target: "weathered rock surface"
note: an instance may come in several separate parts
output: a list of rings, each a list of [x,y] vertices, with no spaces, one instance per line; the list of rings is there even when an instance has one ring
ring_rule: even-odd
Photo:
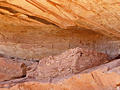
[[[49,89],[58,90],[88,90],[89,87],[89,90],[117,90],[117,89],[119,90],[120,86],[120,75],[119,73],[115,71],[115,67],[117,69],[118,68],[119,70],[120,60],[120,59],[116,60],[115,60],[109,63],[98,66],[90,69],[86,70],[80,74],[68,77],[63,79],[56,83],[42,83],[39,81],[33,80],[35,79],[30,80],[26,80],[30,78],[26,77],[28,78],[24,79],[25,78],[21,79],[13,80],[5,82],[0,83],[0,90],[51,90]],[[88,71],[90,72],[85,72]],[[119,71],[120,73],[120,70]]]
[[[50,13],[48,10],[44,12],[40,9],[32,4],[27,2],[27,0],[4,0],[0,1],[0,38],[0,54],[4,54],[3,55],[15,57],[27,59],[33,59],[38,60],[44,57],[52,55],[56,55],[61,53],[68,49],[74,48],[77,47],[86,48],[92,50],[94,50],[105,53],[109,55],[113,58],[120,54],[119,50],[120,44],[120,39],[116,38],[112,38],[96,33],[90,30],[96,29],[96,32],[103,31],[98,29],[102,26],[108,27],[109,27],[119,23],[119,20],[115,21],[117,17],[119,17],[117,14],[119,11],[116,13],[112,10],[120,6],[116,5],[112,5],[109,3],[113,3],[118,1],[111,1],[109,2],[105,0],[103,1],[98,1],[98,4],[97,2],[93,0],[89,1],[88,0],[80,1],[82,0],[72,1],[67,1],[69,0],[62,1],[58,1],[59,4],[63,6],[62,8],[58,6],[55,7],[53,4],[49,3],[51,1],[49,0],[44,0],[44,2],[40,1],[42,0],[37,0],[37,2],[41,3],[44,7],[44,9],[50,9]],[[92,9],[93,7],[93,11],[92,11],[84,10],[81,6],[88,8],[88,6]],[[109,26],[108,25],[108,19],[113,19],[109,21],[112,22],[110,23],[115,22],[115,23]],[[67,27],[72,25],[69,23],[78,23],[73,27],[71,27],[67,28]],[[75,18],[78,20],[75,20],[71,17],[74,17],[74,13],[78,13]],[[94,15],[89,13],[93,13],[94,10],[95,11],[99,14]],[[57,11],[56,13],[58,17],[54,16],[53,12],[55,13],[56,9]],[[99,24],[103,23],[104,25],[97,26],[98,22],[100,22]],[[92,22],[89,26],[89,21],[96,22],[93,24]],[[84,17],[85,21],[80,18],[79,16]],[[116,33],[117,33],[114,29],[112,26],[112,30]],[[109,8],[105,9],[102,7],[106,7],[109,6]],[[57,3],[56,0],[55,0],[51,2]],[[106,31],[111,32],[111,30],[107,29]],[[69,12],[65,12],[67,8]],[[65,2],[70,3],[66,5]],[[64,28],[60,26],[62,26],[67,26]],[[119,25],[118,26],[115,28],[119,28]],[[33,2],[33,0],[28,1]],[[111,18],[106,17],[108,16],[111,17]],[[59,19],[61,18],[66,18],[64,19]],[[47,4],[48,5],[43,5],[43,4]],[[116,17],[114,17],[113,13]],[[85,4],[88,3],[87,5]],[[104,33],[107,34],[106,32]]]
[[[119,90],[120,86],[119,88],[120,78],[120,74],[114,73],[115,72],[109,73],[104,73],[98,70],[99,71],[95,71],[90,73],[77,75],[78,76],[72,76],[74,77],[65,80],[61,82],[54,84],[47,83],[33,82],[32,81],[30,82],[20,83],[10,88],[0,88],[0,90],[52,90],[50,89],[55,90],[89,90],[87,89],[92,90],[117,90],[117,89]]]
[[[85,28],[108,35],[112,36],[111,35],[119,37],[120,32],[119,31],[120,25],[119,27],[120,22],[119,20],[120,16],[119,13],[120,13],[119,9],[120,7],[119,5],[120,1],[118,0],[97,0],[75,0],[36,0],[1,0],[8,3],[2,4],[5,6],[0,8],[4,9],[3,8],[8,10],[7,14],[10,14],[24,19],[26,18],[37,19],[35,20],[42,24],[40,25],[45,25],[43,24],[58,26],[65,29],[66,28],[78,26],[84,28]],[[8,7],[4,5],[12,6],[8,8],[7,8]],[[14,10],[10,9],[9,8],[14,8]],[[19,14],[20,11],[23,14]]]
[[[10,60],[8,60],[4,58],[0,58],[0,81],[2,81],[14,79],[19,78],[26,75],[26,67],[24,63],[15,62],[15,61],[8,59]]]
[[[108,58],[102,54],[91,51],[92,49],[93,50],[107,54],[113,59],[120,54],[120,13],[120,0],[0,0],[0,54],[7,58],[24,59],[23,61],[19,61],[18,62],[11,60],[5,60],[4,58],[0,59],[0,82],[0,87],[5,87],[0,89],[1,90],[47,90],[51,89],[56,90],[88,90],[86,89],[93,90],[115,90],[120,88],[120,70],[119,64],[120,66],[120,61],[118,60],[111,62],[107,64],[103,64]],[[90,51],[80,49],[79,50],[75,49],[75,51],[66,52],[57,56],[53,56],[72,48],[77,48],[75,47],[80,47],[84,49],[86,48]],[[60,81],[57,83],[44,84],[39,81],[44,78],[51,82]],[[16,80],[10,80],[24,76],[27,68],[27,77]],[[54,78],[58,76],[61,76],[54,81],[50,78]],[[81,74],[74,76],[72,76],[80,71]],[[47,56],[52,56],[47,58],[40,59]],[[64,76],[69,76],[65,78],[61,79]],[[36,63],[30,62],[30,61],[34,61]],[[104,65],[97,66],[97,65],[102,64]],[[10,88],[4,88],[8,86]],[[24,61],[25,60],[31,60],[29,61]],[[25,70],[25,65],[27,67]],[[37,65],[38,60],[39,64]],[[11,81],[4,81],[9,80]],[[96,66],[98,67],[92,67]]]
[[[96,67],[95,67],[85,70],[82,72],[80,73],[88,73],[99,69],[100,70],[104,72],[114,72],[119,73],[120,72],[119,68],[120,64],[120,59],[117,59],[113,61],[105,64],[100,65]]]
[[[109,57],[107,55],[100,53],[95,52],[95,51],[86,50],[81,48],[74,48],[76,49],[71,49],[62,54],[57,56],[53,56],[53,57],[51,56],[47,58],[42,59],[40,60],[38,65],[36,69],[37,70],[32,71],[27,74],[27,76],[31,78],[35,78],[37,80],[41,80],[45,81],[45,80],[49,82],[52,82],[53,79],[60,77],[62,77],[62,78],[70,75],[73,74],[73,75],[79,73],[84,70],[92,67],[97,66],[101,64],[105,63],[109,61]]]

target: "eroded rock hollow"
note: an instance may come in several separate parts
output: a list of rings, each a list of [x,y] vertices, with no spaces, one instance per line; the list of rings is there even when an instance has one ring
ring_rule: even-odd
[[[110,90],[119,89],[120,83],[120,72],[119,68],[120,62],[120,26],[120,1],[118,0],[0,0],[0,90],[36,90],[88,90],[88,88],[91,90]]]

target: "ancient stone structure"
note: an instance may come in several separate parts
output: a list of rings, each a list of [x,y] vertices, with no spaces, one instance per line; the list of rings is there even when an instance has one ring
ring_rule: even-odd
[[[118,0],[0,0],[0,86],[0,90],[25,90],[29,89],[34,90],[41,90],[50,88],[54,90],[79,90],[79,89],[83,90],[87,90],[87,88],[92,89],[98,90],[109,89],[107,90],[114,89],[119,89],[120,84],[119,65],[120,61],[115,59],[120,59],[120,1]],[[56,84],[55,82],[53,85],[51,78],[54,72],[55,66],[57,66],[57,68],[64,69],[58,76],[63,75],[67,73],[67,77],[61,78],[56,78],[53,82],[60,81]],[[42,70],[47,77],[46,71],[49,77],[48,80],[52,84],[44,84],[40,81],[42,76],[39,74]],[[70,68],[76,68],[72,71],[79,72],[73,74],[68,69],[73,70]],[[59,63],[56,63],[57,59],[64,66],[56,65]],[[49,62],[53,62],[51,61],[56,62],[49,66]],[[76,51],[77,46],[80,50]],[[84,69],[79,66],[83,65]],[[82,54],[86,56],[80,56],[82,52]],[[103,65],[111,61],[113,62]],[[97,66],[101,64],[104,66]],[[9,89],[4,87],[11,87]],[[66,54],[67,51],[70,55]],[[45,62],[48,63],[46,66]],[[68,67],[66,66],[68,63]],[[101,71],[97,70],[100,69]],[[76,74],[77,76],[73,75]]]

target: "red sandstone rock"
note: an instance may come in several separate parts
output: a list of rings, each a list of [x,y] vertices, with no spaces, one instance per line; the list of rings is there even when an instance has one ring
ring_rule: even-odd
[[[30,77],[34,78],[38,80],[47,80],[51,81],[52,79],[60,76],[63,77],[67,76],[71,74],[76,74],[86,69],[99,65],[104,63],[108,60],[108,56],[104,54],[95,52],[95,51],[86,50],[79,48],[74,48],[76,49],[71,49],[67,51],[66,52],[61,54],[61,55],[45,58],[41,60],[40,59],[39,65],[38,65],[36,70],[33,71],[28,73],[27,76]]]
[[[117,60],[114,60],[108,63],[104,64],[91,68],[87,69],[80,73],[88,73],[99,69],[100,70],[104,72],[115,72],[119,73],[120,72],[119,68],[120,64],[120,59],[115,59]]]
[[[23,90],[51,90],[49,89],[56,90],[88,90],[89,87],[89,90],[117,90],[117,89],[119,90],[120,86],[119,83],[120,85],[120,74],[117,74],[119,73],[112,71],[111,73],[111,70],[118,67],[120,63],[120,60],[115,60],[109,63],[98,66],[96,68],[92,69],[92,71],[88,73],[84,73],[72,76],[72,77],[65,79],[62,80],[57,83],[43,83],[36,81],[31,81],[29,82],[23,78],[24,79],[21,79],[15,80],[0,84],[0,90],[20,90],[18,89]],[[106,70],[104,68],[110,68]]]
[[[120,75],[116,73],[104,73],[98,70],[90,73],[77,75],[78,76],[72,76],[74,77],[65,80],[61,82],[55,84],[51,83],[53,84],[44,83],[36,82],[31,82],[33,81],[29,82],[21,83],[11,87],[12,88],[0,88],[0,90],[52,90],[50,89],[55,90],[117,90],[118,87],[119,89],[118,85],[120,82]]]
[[[113,58],[119,54],[119,49],[120,27],[120,9],[120,0],[0,0],[0,54],[3,54],[7,56],[18,57],[28,59],[36,59],[38,60],[45,56],[54,55],[58,54],[68,49],[75,47],[80,47],[92,49],[106,53],[108,53]],[[0,88],[0,90],[47,90],[51,89],[56,90],[88,90],[86,89],[93,90],[114,90],[119,89],[120,83],[120,74],[119,76],[120,69],[119,65],[119,60],[103,65],[96,67],[91,69],[91,67],[104,63],[106,56],[102,55],[98,53],[97,54],[90,51],[85,50],[77,50],[64,53],[61,55],[42,59],[38,66],[33,64],[29,67],[30,71],[27,78],[32,77],[38,80],[45,79],[49,79],[50,83],[52,80],[52,78],[67,76],[73,74],[73,75],[90,67],[90,69],[83,72],[87,71],[91,73],[81,74],[68,79],[57,84],[45,84],[38,82],[29,82],[18,84],[8,89]],[[1,61],[0,59],[0,81],[12,79],[26,75],[22,72],[24,72],[24,66],[22,63],[9,60]],[[99,32],[105,35],[119,37],[117,38],[109,38],[100,34],[94,32]],[[98,71],[93,71],[97,69],[103,70],[102,72]]]
[[[8,60],[4,58],[0,58],[0,81],[10,80],[13,79],[21,77],[25,75],[26,73],[26,67],[24,63],[20,63],[10,60],[11,59]]]

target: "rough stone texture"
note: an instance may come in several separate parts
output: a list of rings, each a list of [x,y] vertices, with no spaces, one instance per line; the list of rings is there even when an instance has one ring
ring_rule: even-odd
[[[95,67],[85,70],[82,72],[80,73],[87,73],[91,72],[95,70],[99,70],[98,69],[104,72],[114,72],[119,73],[120,72],[119,68],[120,64],[120,59],[115,59],[117,60],[114,60],[108,63],[100,65],[96,67]]]
[[[116,60],[115,60],[109,63],[98,66],[93,68],[90,68],[93,70],[87,69],[89,70],[86,70],[90,72],[86,72],[76,75],[75,75],[71,77],[65,78],[67,79],[62,79],[62,80],[56,83],[42,83],[34,80],[30,81],[32,80],[29,81],[23,78],[24,79],[18,79],[14,80],[0,83],[0,90],[51,90],[49,89],[56,90],[88,90],[89,87],[89,90],[117,90],[117,89],[119,90],[120,86],[120,74],[117,72],[113,70],[116,68],[120,69],[119,68],[120,63],[120,59]],[[105,69],[108,68],[110,69]]]
[[[92,90],[117,90],[117,89],[119,90],[120,76],[119,74],[113,72],[111,73],[104,73],[98,70],[99,71],[95,71],[90,73],[77,75],[78,76],[72,76],[74,77],[65,80],[61,82],[55,84],[51,84],[47,83],[46,84],[38,82],[27,82],[18,84],[10,88],[0,88],[0,90],[52,90],[50,89],[55,90],[89,90],[87,89]]]
[[[8,60],[4,58],[0,58],[0,81],[11,80],[12,79],[19,78],[26,75],[26,67],[24,63],[21,63],[10,60],[11,59]]]
[[[37,80],[41,80],[45,81],[46,80],[50,82],[55,78],[59,77],[63,77],[67,76],[71,74],[76,74],[86,69],[102,64],[108,61],[109,59],[107,55],[100,53],[98,53],[94,51],[85,50],[80,48],[74,48],[76,49],[71,49],[62,54],[57,56],[53,56],[53,57],[51,56],[47,58],[42,59],[40,60],[38,65],[36,69],[37,70],[32,71],[27,74],[27,76],[31,78],[35,78]]]
[[[88,88],[91,90],[115,90],[120,88],[120,79],[119,60],[108,63],[97,67],[92,68],[90,67],[98,65],[103,63],[105,59],[102,60],[101,54],[98,53],[96,54],[90,51],[83,50],[66,53],[61,54],[63,55],[53,56],[63,52],[68,49],[75,48],[75,47],[88,48],[88,50],[94,50],[108,54],[112,58],[114,58],[120,54],[120,13],[120,0],[0,0],[0,55],[8,58],[22,58],[25,60],[31,60],[35,62],[41,60],[37,68],[37,63],[32,63],[28,61],[19,61],[19,62],[8,60],[0,61],[0,80],[7,80],[20,77],[24,75],[22,67],[24,62],[27,66],[27,70],[30,70],[28,76],[17,81],[11,80],[7,82],[14,83],[18,85],[8,88],[0,88],[0,90],[44,90],[52,89],[55,90],[87,90]],[[27,82],[26,78],[27,79],[31,79],[32,76],[36,79],[46,78],[49,79],[49,82],[52,82],[51,78],[62,75],[76,74],[81,71],[83,73],[90,72],[86,74],[81,74],[65,80],[56,84],[45,84],[38,82]],[[5,82],[0,82],[0,86],[2,85],[1,83],[6,83],[4,87],[10,86]],[[50,56],[51,54],[51,57],[40,60],[43,57]],[[27,83],[22,83],[25,79]],[[90,59],[94,56],[94,60]],[[80,56],[84,54],[86,56]],[[85,67],[81,67],[82,64]],[[98,71],[99,68],[102,71]],[[88,68],[91,69],[84,70]],[[21,83],[20,85],[16,83]]]

